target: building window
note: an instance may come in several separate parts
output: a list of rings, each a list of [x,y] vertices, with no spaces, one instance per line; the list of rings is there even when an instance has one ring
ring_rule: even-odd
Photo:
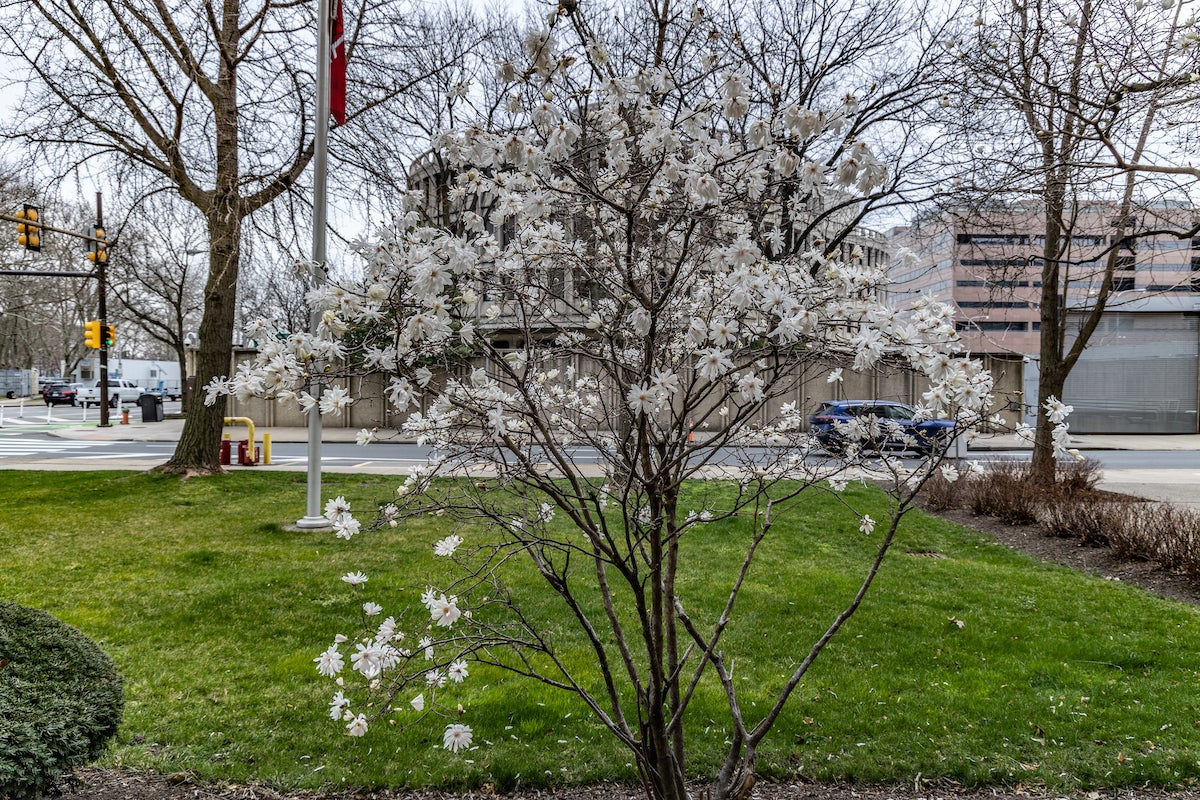
[[[967,301],[959,300],[958,304],[960,308],[1017,308],[1022,309],[1027,308],[1031,305],[1025,301]]]
[[[973,244],[981,246],[996,245],[1029,245],[1029,235],[1011,234],[977,234],[959,233],[956,238],[959,244]]]
[[[960,332],[966,332],[974,330],[986,332],[1023,332],[1027,330],[1027,323],[1015,321],[988,321],[960,321],[955,324],[956,330]]]
[[[1114,276],[1112,280],[1112,291],[1116,292],[1125,291],[1133,291],[1135,288],[1135,278],[1132,276]]]

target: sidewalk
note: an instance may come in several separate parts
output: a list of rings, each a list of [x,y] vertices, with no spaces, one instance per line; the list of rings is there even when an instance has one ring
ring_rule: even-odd
[[[183,419],[168,419],[158,423],[141,423],[135,410],[128,425],[119,425],[119,414],[110,428],[99,428],[94,421],[75,427],[67,427],[51,431],[55,435],[67,438],[98,440],[176,441],[183,426]],[[1095,450],[1145,450],[1200,451],[1200,435],[1083,434],[1071,437],[1072,446],[1082,451]],[[1031,444],[1013,434],[982,434],[969,442],[969,452],[1031,450]],[[308,433],[305,427],[255,427],[255,435],[259,440],[265,432],[275,442],[308,442]],[[324,442],[354,442],[360,429],[344,427],[324,427],[322,438]],[[395,429],[379,429],[377,438],[393,443],[412,442],[412,438]],[[245,438],[245,425],[225,426],[232,439]],[[1196,467],[1200,470],[1200,458]]]
[[[158,423],[141,422],[139,408],[126,406],[129,410],[130,423],[122,426],[120,412],[112,413],[110,428],[99,428],[95,419],[76,425],[66,425],[50,430],[42,428],[38,431],[70,439],[148,441],[176,441],[183,426],[183,418],[168,419]],[[1080,450],[1147,450],[1200,451],[1200,434],[1083,434],[1071,436],[1072,446]],[[1012,434],[980,434],[968,443],[970,451],[1029,450],[1032,444]],[[274,442],[307,442],[307,427],[255,427],[256,438],[261,439],[263,433],[269,434]],[[324,426],[322,440],[328,442],[355,442],[359,427]],[[42,402],[26,398],[24,422],[35,423],[46,415]],[[413,440],[395,429],[380,429],[377,434],[379,438],[396,444]],[[19,401],[0,398],[6,422],[16,416]],[[241,424],[224,428],[234,438],[244,438],[245,428]],[[94,408],[88,415],[99,414]]]

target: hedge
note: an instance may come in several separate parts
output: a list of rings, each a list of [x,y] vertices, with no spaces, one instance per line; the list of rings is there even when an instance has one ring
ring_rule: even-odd
[[[120,722],[123,703],[122,681],[111,659],[86,635],[44,612],[0,600],[0,799],[29,800],[52,788],[60,776],[98,757]]]

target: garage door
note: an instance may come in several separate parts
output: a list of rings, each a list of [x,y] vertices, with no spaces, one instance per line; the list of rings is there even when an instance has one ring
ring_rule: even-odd
[[[1198,433],[1198,365],[1200,361],[1200,317],[1181,313],[1116,313],[1107,313],[1067,381],[1064,393],[1066,401],[1075,408],[1069,420],[1072,433]]]

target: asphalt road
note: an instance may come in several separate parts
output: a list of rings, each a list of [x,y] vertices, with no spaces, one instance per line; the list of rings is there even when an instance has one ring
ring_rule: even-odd
[[[62,438],[49,431],[43,420],[38,426],[13,426],[11,421],[0,430],[0,462],[10,467],[21,466],[21,462],[66,461],[97,462],[123,460],[146,462],[143,469],[168,458],[175,446],[171,441],[88,440]],[[399,469],[424,461],[431,449],[408,443],[377,442],[365,447],[351,443],[326,441],[322,445],[322,464],[332,467],[350,468],[361,467],[384,468],[391,466]],[[1178,471],[1192,475],[1200,492],[1200,453],[1189,450],[1088,450],[1085,455],[1100,462],[1105,470],[1156,470]],[[307,445],[299,442],[275,442],[271,447],[272,466],[283,467],[305,466],[307,461]],[[970,451],[969,459],[1028,459],[1027,450]],[[572,448],[573,456],[578,463],[597,463],[598,455],[592,447]]]

